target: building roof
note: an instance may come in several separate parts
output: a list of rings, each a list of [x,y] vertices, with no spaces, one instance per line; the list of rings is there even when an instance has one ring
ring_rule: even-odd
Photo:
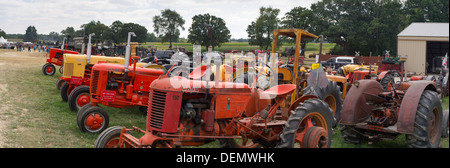
[[[425,37],[449,37],[449,23],[412,23],[401,32],[397,35],[400,36],[406,36]]]

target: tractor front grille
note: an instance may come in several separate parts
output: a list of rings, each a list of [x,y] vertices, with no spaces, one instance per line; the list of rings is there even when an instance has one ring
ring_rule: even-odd
[[[97,87],[99,75],[99,71],[94,70],[92,73],[91,82],[90,88],[91,90],[91,94],[97,94]]]
[[[152,90],[151,93],[151,97],[149,100],[149,106],[148,110],[150,127],[156,129],[161,130],[163,126],[164,118],[164,114],[166,106],[165,107],[166,101],[166,94],[168,93],[164,92],[155,90]]]
[[[64,65],[63,72],[63,76],[66,77],[71,77],[73,74],[73,70],[74,66],[73,63],[65,63]]]

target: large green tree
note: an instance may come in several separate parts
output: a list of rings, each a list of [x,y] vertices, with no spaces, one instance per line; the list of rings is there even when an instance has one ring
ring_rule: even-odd
[[[273,37],[273,32],[274,30],[279,28],[280,20],[277,18],[280,11],[279,9],[268,7],[269,8],[263,7],[262,7],[258,10],[260,10],[260,16],[248,26],[246,31],[247,31],[249,39],[249,44],[252,45],[256,45],[260,46],[261,49],[267,50],[271,45]]]
[[[221,42],[222,43],[228,42],[231,37],[230,32],[226,26],[225,22],[222,18],[211,15],[209,13],[201,15],[201,14],[193,16],[193,21],[191,26],[189,29],[188,42],[195,44],[199,44],[203,46],[212,46],[213,51],[216,45],[220,47]]]
[[[3,37],[6,35],[5,30],[4,32],[1,28],[0,31],[0,37],[4,36]]]
[[[360,51],[362,55],[369,55],[370,51],[374,55],[382,55],[385,50],[391,50],[391,54],[396,52],[396,36],[404,27],[406,18],[403,12],[402,4],[400,0],[323,0],[311,5],[311,9],[314,15],[312,22],[313,27],[312,32],[316,34],[323,34],[327,40],[338,44],[332,52],[334,54],[340,54],[351,55],[356,51]]]
[[[133,38],[133,41],[138,42],[143,42],[147,41],[147,35],[148,31],[144,26],[134,23],[124,23],[121,28],[118,35],[116,36],[118,42],[126,42],[127,40],[128,32],[134,32],[136,35],[137,36]]]
[[[92,21],[86,24],[81,25],[80,28],[81,28],[83,32],[83,36],[87,36],[92,33],[95,33],[95,36],[92,37],[92,41],[95,42],[101,42],[108,41],[110,38],[109,31],[110,33],[109,27],[99,21],[95,22],[97,21],[92,20]]]
[[[405,3],[405,8],[408,15],[408,23],[417,22],[444,22],[448,23],[449,21],[449,0],[407,0]]]
[[[75,29],[72,27],[67,27],[67,28],[61,31],[60,33],[65,36],[70,36],[71,38],[75,37]]]
[[[38,36],[36,28],[33,26],[29,26],[26,30],[23,40],[25,42],[29,42],[36,43],[38,40],[37,36]]]
[[[110,33],[109,31],[110,39],[111,40],[115,43],[119,43],[119,41],[126,41],[127,39],[122,40],[120,39],[121,37],[120,38],[122,31],[123,23],[121,21],[117,20],[115,21],[111,24],[109,28],[110,28]]]
[[[306,8],[300,6],[294,8],[290,11],[285,14],[281,21],[281,26],[284,28],[295,28],[302,29],[307,31],[311,31],[311,20],[313,19],[313,15],[312,11]],[[306,45],[307,41],[308,43],[312,39],[308,39],[302,38],[301,43],[301,47],[304,52]],[[292,39],[288,41],[291,42],[295,43],[296,42]]]
[[[185,24],[185,20],[175,11],[168,9],[166,9],[161,11],[161,15],[158,15],[153,17],[153,23],[154,31],[162,40],[163,41],[169,41],[170,43],[170,47],[172,47],[172,42],[176,41],[178,38],[180,34],[180,30],[179,29],[185,30],[186,29],[182,26]]]

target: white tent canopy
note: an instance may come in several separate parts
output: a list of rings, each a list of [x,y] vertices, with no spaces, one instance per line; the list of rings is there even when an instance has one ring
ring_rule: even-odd
[[[7,43],[8,42],[6,38],[5,40],[2,35],[0,38],[0,44]]]

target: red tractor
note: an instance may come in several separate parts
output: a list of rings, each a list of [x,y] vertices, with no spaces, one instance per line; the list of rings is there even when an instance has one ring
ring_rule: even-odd
[[[128,42],[124,65],[106,63],[96,64],[92,67],[90,75],[90,86],[83,85],[75,88],[69,96],[69,100],[74,100],[72,104],[80,106],[77,115],[77,123],[81,131],[95,133],[100,132],[107,128],[109,121],[109,117],[106,111],[98,105],[102,105],[119,108],[123,108],[133,106],[140,106],[145,108],[148,102],[149,88],[150,84],[161,75],[165,74],[163,69],[151,69],[139,67],[136,67],[136,62],[140,57],[133,57],[134,62],[134,66],[130,67],[128,62],[129,60],[131,48]],[[132,34],[135,33],[130,32],[128,39],[129,43]],[[90,99],[88,101],[83,101],[83,97]]]
[[[443,115],[442,107],[438,92],[434,82],[425,80],[396,83],[390,82],[390,87],[384,90],[380,83],[374,80],[360,80],[355,82],[349,91],[344,103],[341,113],[340,129],[346,142],[355,143],[361,143],[361,140],[366,139],[371,143],[379,141],[382,139],[394,139],[402,134],[406,134],[406,143],[408,147],[431,147],[435,148],[439,146],[442,131]]]
[[[56,70],[56,69],[55,65],[60,66],[64,65],[63,64],[63,54],[69,53],[70,54],[78,54],[78,52],[69,50],[58,49],[56,48],[51,48],[50,51],[49,57],[46,61],[47,63],[42,67],[42,71],[44,75],[52,76],[55,74]]]

